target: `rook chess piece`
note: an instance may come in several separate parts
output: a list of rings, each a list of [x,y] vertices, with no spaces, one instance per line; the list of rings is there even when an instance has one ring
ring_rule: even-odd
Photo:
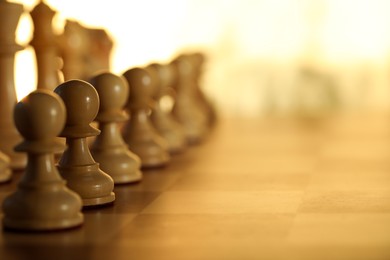
[[[87,137],[97,135],[101,132],[90,125],[96,116],[99,108],[99,97],[97,92],[91,84],[81,80],[69,80],[59,85],[54,91],[61,97],[65,104],[67,112],[66,126],[60,135],[65,138],[68,146],[61,158],[58,167],[62,176],[67,182],[68,187],[78,193],[82,199],[84,206],[89,206],[100,205],[110,203],[115,200],[115,194],[113,193],[114,183],[112,178],[101,170],[98,163],[96,163],[91,155],[87,142]]]
[[[157,83],[153,94],[155,101],[151,115],[151,120],[154,126],[163,138],[167,141],[168,145],[169,152],[173,154],[182,152],[186,146],[186,138],[184,130],[180,123],[174,118],[170,112],[171,106],[168,110],[162,106],[163,104],[164,98],[170,98],[169,94],[173,92],[172,86],[174,78],[174,72],[172,66],[153,63],[155,64],[150,64],[147,68],[154,77]],[[173,98],[169,99],[172,100]]]
[[[5,155],[5,154],[0,151],[0,183],[3,183],[9,181],[11,178],[11,170],[9,167],[10,161],[9,157]]]
[[[149,116],[151,108],[151,96],[155,87],[152,78],[147,70],[140,68],[134,68],[127,71],[123,74],[129,84],[131,93],[127,105],[130,112],[130,119],[124,127],[123,137],[131,150],[140,157],[143,168],[150,168],[164,166],[169,162],[170,158],[166,141],[160,136],[154,128],[150,120]]]
[[[11,168],[16,169],[22,169],[26,166],[27,158],[25,154],[13,152],[14,146],[22,140],[22,139],[14,125],[13,116],[13,109],[17,101],[14,80],[14,71],[15,53],[23,48],[15,42],[15,33],[18,23],[20,17],[23,12],[23,7],[21,4],[6,2],[8,1],[1,0],[0,4],[0,82],[0,149],[11,158]]]
[[[83,216],[81,213],[81,200],[79,196],[67,188],[64,181],[60,176],[54,162],[54,157],[53,152],[65,149],[63,144],[58,142],[56,137],[63,128],[65,121],[65,108],[63,103],[58,96],[47,90],[37,90],[26,97],[15,106],[15,123],[17,128],[26,140],[14,148],[20,152],[26,152],[28,155],[28,162],[27,167],[20,181],[16,191],[4,200],[3,207],[4,217],[3,221],[4,227],[9,229],[39,231],[63,229],[74,227],[82,224],[83,220]]]
[[[91,151],[94,158],[100,165],[101,169],[112,177],[115,184],[130,183],[142,180],[142,174],[140,170],[141,164],[140,158],[129,150],[121,135],[118,123],[128,120],[128,116],[123,110],[129,95],[129,88],[127,82],[123,78],[109,72],[105,72],[99,74],[91,79],[90,83],[94,86],[98,93],[100,98],[100,106],[98,114],[95,120],[98,121],[101,132],[97,137],[95,141],[92,145]]]

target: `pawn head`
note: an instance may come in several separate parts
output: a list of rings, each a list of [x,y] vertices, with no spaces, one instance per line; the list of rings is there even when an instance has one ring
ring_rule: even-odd
[[[127,81],[122,77],[109,72],[105,72],[98,74],[90,79],[89,82],[94,86],[98,93],[100,100],[100,105],[98,114],[96,118],[97,121],[102,121],[106,122],[115,121],[122,121],[127,118],[124,114],[122,110],[127,102],[129,95],[129,87]]]
[[[52,140],[59,135],[65,124],[66,116],[66,111],[64,103],[58,95],[48,90],[40,89],[31,93],[15,105],[14,112],[14,119],[16,127],[25,140],[22,151],[27,145],[27,143],[38,143],[41,141],[48,141],[47,144]]]
[[[99,109],[99,97],[97,92],[91,84],[85,81],[79,80],[69,80],[59,85],[54,91],[56,93],[60,96],[64,103],[67,111],[67,118],[65,128],[61,135],[66,137],[75,136],[73,137],[97,135],[100,131],[89,125],[95,118]]]
[[[127,81],[129,85],[131,93],[129,101],[132,102],[147,102],[154,93],[155,86],[155,82],[153,79],[152,75],[148,70],[141,68],[133,68],[126,71],[123,75]]]

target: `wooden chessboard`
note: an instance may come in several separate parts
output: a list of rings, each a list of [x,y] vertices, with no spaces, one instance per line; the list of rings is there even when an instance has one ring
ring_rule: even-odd
[[[0,259],[242,259],[371,259],[390,259],[390,116],[386,115],[364,116],[336,116],[323,121],[302,121],[290,119],[239,119],[221,120],[204,144],[193,147],[182,155],[175,156],[171,164],[163,169],[144,172],[144,179],[140,184],[115,187],[116,201],[111,207],[84,210],[85,224],[80,228],[61,232],[43,233],[17,233],[2,231],[0,235]],[[21,174],[17,172],[11,183],[0,186],[0,201],[13,190]]]

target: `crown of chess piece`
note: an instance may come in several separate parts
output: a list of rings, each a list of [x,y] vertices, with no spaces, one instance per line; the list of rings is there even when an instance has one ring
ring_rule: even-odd
[[[141,161],[139,157],[129,150],[122,137],[118,123],[123,122],[128,120],[128,115],[123,111],[123,107],[126,105],[129,94],[129,87],[126,81],[121,77],[108,72],[103,72],[91,78],[90,83],[94,86],[98,93],[100,98],[100,106],[98,114],[95,120],[99,123],[99,127],[102,132],[97,137],[92,145],[91,150],[94,159],[100,164],[100,168],[112,177],[115,184],[131,183],[140,181],[142,178],[142,174],[140,170],[141,165]]]
[[[81,225],[83,222],[83,216],[81,212],[82,205],[80,197],[75,193],[67,188],[65,182],[60,176],[54,162],[54,151],[64,150],[64,145],[58,142],[57,136],[64,127],[66,114],[64,105],[60,98],[55,94],[47,90],[38,90],[31,93],[16,105],[14,117],[16,126],[19,131],[25,140],[14,148],[19,152],[24,152],[28,154],[28,163],[24,173],[20,181],[16,191],[9,196],[4,200],[3,207],[4,216],[3,223],[4,227],[8,229],[39,231],[65,229]]]
[[[152,103],[151,97],[155,87],[151,75],[146,69],[138,68],[134,68],[125,72],[123,75],[127,81],[130,87],[131,94],[127,103],[127,107],[130,112],[130,118],[125,125],[123,129],[123,136],[125,141],[131,150],[140,157],[142,164],[142,168],[151,168],[165,166],[170,160],[170,156],[168,150],[168,146],[165,140],[157,132],[150,121],[150,114]]]
[[[10,162],[10,158],[0,151],[0,183],[4,183],[9,181],[11,178],[12,173],[10,167],[9,168]]]
[[[192,63],[191,58],[187,55],[181,55],[171,62],[176,66],[178,76],[175,84],[176,100],[172,111],[174,115],[184,128],[186,134],[187,140],[189,144],[195,144],[201,142],[205,137],[208,131],[208,122],[207,115],[197,97],[197,86],[195,76],[196,72]]]
[[[0,85],[0,150],[10,157],[11,160],[10,165],[12,169],[22,169],[26,166],[27,158],[25,154],[21,153],[16,153],[14,150],[14,146],[19,143],[22,139],[14,124],[13,117],[13,109],[17,101],[14,80],[14,73],[15,53],[23,48],[15,42],[15,33],[19,20],[19,19],[23,12],[23,6],[20,4],[8,2],[4,0],[0,2]]]
[[[99,164],[95,162],[90,152],[87,141],[87,137],[99,135],[100,131],[92,126],[91,123],[95,118],[99,109],[99,97],[97,92],[93,86],[87,82],[80,80],[70,80],[61,84],[54,90],[63,100],[67,111],[67,115],[65,127],[60,136],[66,137],[67,148],[60,159],[58,166],[61,175],[67,182],[68,187],[80,195],[84,206],[91,206],[108,204],[115,200],[115,195],[113,191],[114,185],[113,179],[99,168]]]
[[[52,90],[60,83],[60,61],[57,36],[54,33],[52,27],[52,21],[56,12],[42,1],[40,1],[30,13],[34,26],[33,40],[29,44],[34,47],[37,64],[38,83],[36,88],[40,88]]]
[[[172,86],[174,78],[174,71],[172,67],[173,66],[154,63],[146,67],[156,82],[153,97],[155,101],[155,104],[152,109],[151,120],[154,126],[160,134],[167,142],[169,151],[172,155],[184,151],[187,145],[186,136],[183,128],[172,115],[171,110],[173,103],[169,105],[168,109],[164,107],[164,101],[169,100],[174,100],[170,94],[173,92]]]

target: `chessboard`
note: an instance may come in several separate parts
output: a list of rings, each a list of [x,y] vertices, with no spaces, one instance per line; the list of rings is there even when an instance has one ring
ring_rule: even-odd
[[[115,186],[116,201],[108,207],[83,209],[85,220],[83,225],[73,229],[51,232],[20,232],[0,231],[0,259],[284,259],[288,260],[321,259],[390,259],[390,115],[340,115],[315,120],[305,120],[294,118],[220,118],[210,135],[200,144],[172,157],[172,161],[163,168],[144,171],[143,181],[135,184]],[[16,171],[11,182],[0,185],[0,202],[14,190],[22,173]]]

